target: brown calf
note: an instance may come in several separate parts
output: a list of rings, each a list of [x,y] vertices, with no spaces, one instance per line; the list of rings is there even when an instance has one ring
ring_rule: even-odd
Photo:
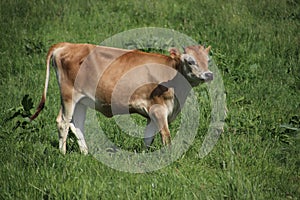
[[[115,115],[122,114],[137,113],[147,118],[148,124],[145,130],[144,142],[147,147],[151,145],[156,132],[160,131],[163,144],[170,144],[170,135],[168,124],[173,121],[179,112],[181,107],[185,100],[186,94],[182,98],[176,94],[185,89],[176,86],[181,85],[176,77],[183,76],[192,87],[213,79],[213,74],[208,69],[209,53],[210,47],[206,48],[202,46],[189,46],[184,49],[183,55],[177,49],[173,48],[169,50],[170,56],[152,53],[147,53],[135,50],[129,50],[86,44],[59,43],[52,46],[49,51],[47,57],[47,66],[44,92],[41,100],[36,112],[31,118],[31,120],[35,119],[43,108],[45,103],[50,71],[50,63],[51,59],[56,72],[61,95],[61,107],[57,120],[57,125],[59,133],[59,148],[63,154],[66,152],[66,143],[69,127],[77,138],[81,152],[88,153],[88,149],[84,137],[84,124],[87,107],[95,109],[108,117]]]

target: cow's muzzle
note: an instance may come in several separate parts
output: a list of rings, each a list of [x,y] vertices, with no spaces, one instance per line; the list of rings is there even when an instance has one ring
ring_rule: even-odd
[[[206,82],[212,81],[213,79],[213,73],[209,71],[210,72],[203,72],[205,73],[201,74],[201,78]]]

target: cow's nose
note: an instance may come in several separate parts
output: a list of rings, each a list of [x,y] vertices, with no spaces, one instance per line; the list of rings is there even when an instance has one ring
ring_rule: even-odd
[[[206,72],[204,73],[205,79],[205,81],[209,81],[213,80],[213,73],[211,72]]]

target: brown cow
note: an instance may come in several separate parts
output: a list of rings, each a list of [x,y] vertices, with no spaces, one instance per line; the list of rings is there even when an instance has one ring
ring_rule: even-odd
[[[148,148],[151,144],[156,132],[160,131],[163,144],[170,144],[170,135],[168,124],[174,120],[186,98],[186,94],[181,97],[177,94],[186,89],[178,87],[176,90],[176,85],[181,85],[177,78],[179,75],[184,77],[192,87],[213,79],[213,73],[208,70],[209,55],[210,47],[206,48],[199,45],[186,47],[182,55],[177,48],[170,48],[170,56],[152,53],[147,53],[135,50],[126,50],[116,48],[84,44],[59,43],[52,46],[47,55],[47,65],[45,86],[42,98],[36,112],[31,118],[31,120],[35,119],[43,108],[45,103],[50,71],[50,63],[51,59],[56,72],[61,95],[61,107],[57,120],[57,125],[59,133],[59,148],[62,153],[66,154],[66,143],[69,127],[77,138],[81,152],[88,153],[88,149],[84,137],[84,125],[87,106],[95,109],[108,117],[115,115],[122,114],[137,113],[147,118],[148,124],[145,130],[144,142]]]

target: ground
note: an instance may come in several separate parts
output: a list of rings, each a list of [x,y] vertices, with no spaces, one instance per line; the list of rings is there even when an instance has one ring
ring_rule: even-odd
[[[201,1],[90,1],[83,1],[2,1],[0,7],[1,19],[0,46],[1,60],[0,99],[1,103],[0,186],[1,199],[100,199],[150,199],[298,199],[300,195],[300,151],[300,131],[300,76],[299,47],[300,3],[294,0],[232,1],[205,0]],[[45,59],[47,50],[52,44],[64,41],[71,42],[100,44],[103,40],[123,31],[143,27],[157,27],[173,29],[189,36],[199,43],[205,43],[212,46],[211,55],[222,75],[227,99],[228,114],[224,132],[211,152],[201,160],[198,156],[198,151],[207,131],[210,120],[210,100],[206,84],[195,89],[199,101],[200,123],[196,137],[186,153],[169,165],[157,171],[135,174],[115,170],[100,162],[91,155],[85,156],[79,153],[74,136],[68,140],[68,153],[64,156],[59,153],[55,119],[59,109],[59,93],[53,69],[51,74],[46,107],[34,122],[28,124],[27,117],[37,105],[43,89],[45,74]],[[130,137],[119,129],[114,121],[99,115],[101,126],[108,136],[118,147],[133,152],[142,152],[142,140]],[[161,149],[160,138],[156,137],[154,148]],[[171,127],[174,133],[178,125],[178,120]],[[135,121],[142,124],[146,123],[136,116]]]

